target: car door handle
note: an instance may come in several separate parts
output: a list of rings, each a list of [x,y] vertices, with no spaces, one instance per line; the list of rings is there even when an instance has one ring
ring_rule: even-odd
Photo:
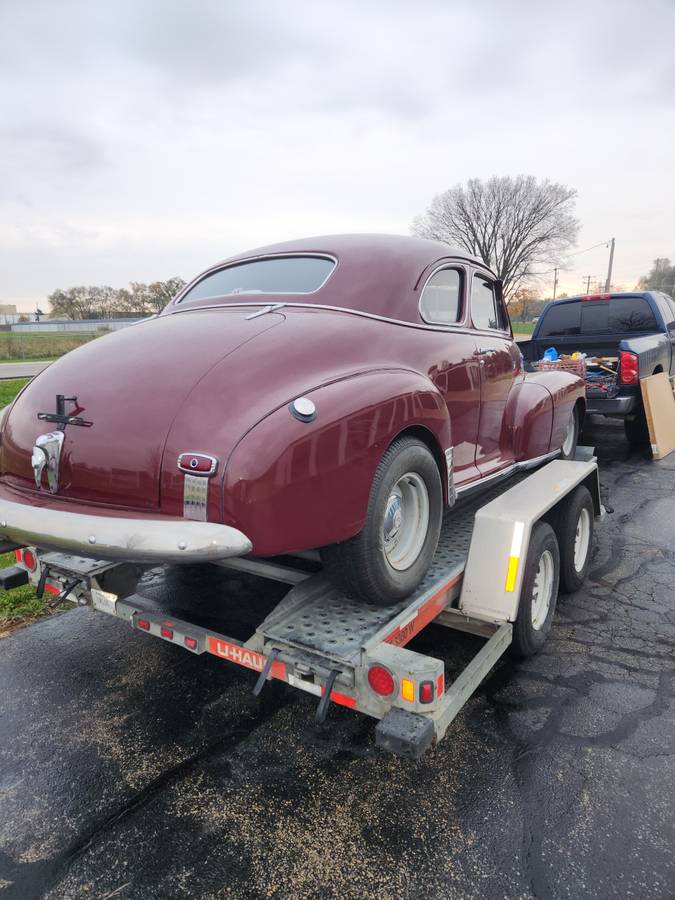
[[[495,352],[494,348],[481,348],[477,349],[474,355],[479,356],[483,356],[491,354]]]

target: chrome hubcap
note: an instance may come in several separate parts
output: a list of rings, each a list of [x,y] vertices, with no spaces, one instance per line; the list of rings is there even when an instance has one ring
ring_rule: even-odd
[[[532,595],[531,611],[532,625],[535,630],[541,629],[548,615],[552,599],[554,575],[554,561],[551,551],[545,550],[540,558],[537,573],[534,580]]]
[[[410,568],[418,558],[426,538],[429,522],[429,500],[427,488],[422,478],[416,473],[408,472],[399,479],[393,487],[387,502],[383,523],[383,545],[386,558],[391,567],[400,571]]]
[[[575,433],[575,416],[573,412],[568,423],[567,429],[562,447],[563,455],[567,456],[571,455],[573,449]]]
[[[589,548],[590,540],[590,516],[588,511],[585,507],[580,513],[576,529],[574,547],[574,565],[577,572],[581,571],[585,564]]]

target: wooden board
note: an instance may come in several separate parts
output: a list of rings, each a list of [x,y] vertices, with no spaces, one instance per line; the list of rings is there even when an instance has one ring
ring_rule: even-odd
[[[646,417],[649,429],[652,452],[654,459],[662,459],[675,450],[675,399],[669,378],[664,372],[642,379],[640,383]]]

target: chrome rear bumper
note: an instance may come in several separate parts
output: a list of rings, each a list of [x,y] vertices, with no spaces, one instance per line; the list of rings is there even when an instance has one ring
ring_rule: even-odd
[[[252,550],[251,541],[241,532],[229,526],[206,522],[172,519],[139,519],[89,515],[32,506],[0,499],[0,538],[24,545],[110,560],[146,563],[187,563],[206,562],[244,555]]]

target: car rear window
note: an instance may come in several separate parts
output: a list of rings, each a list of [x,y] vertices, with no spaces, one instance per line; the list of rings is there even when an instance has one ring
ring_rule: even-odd
[[[614,297],[609,300],[574,301],[553,305],[541,320],[538,338],[593,333],[628,333],[657,331],[658,327],[652,309],[643,297]]]
[[[307,294],[315,292],[324,284],[335,266],[335,261],[327,257],[313,256],[289,256],[285,257],[273,257],[234,264],[210,273],[203,278],[181,298],[181,301],[233,295],[270,294]]]

